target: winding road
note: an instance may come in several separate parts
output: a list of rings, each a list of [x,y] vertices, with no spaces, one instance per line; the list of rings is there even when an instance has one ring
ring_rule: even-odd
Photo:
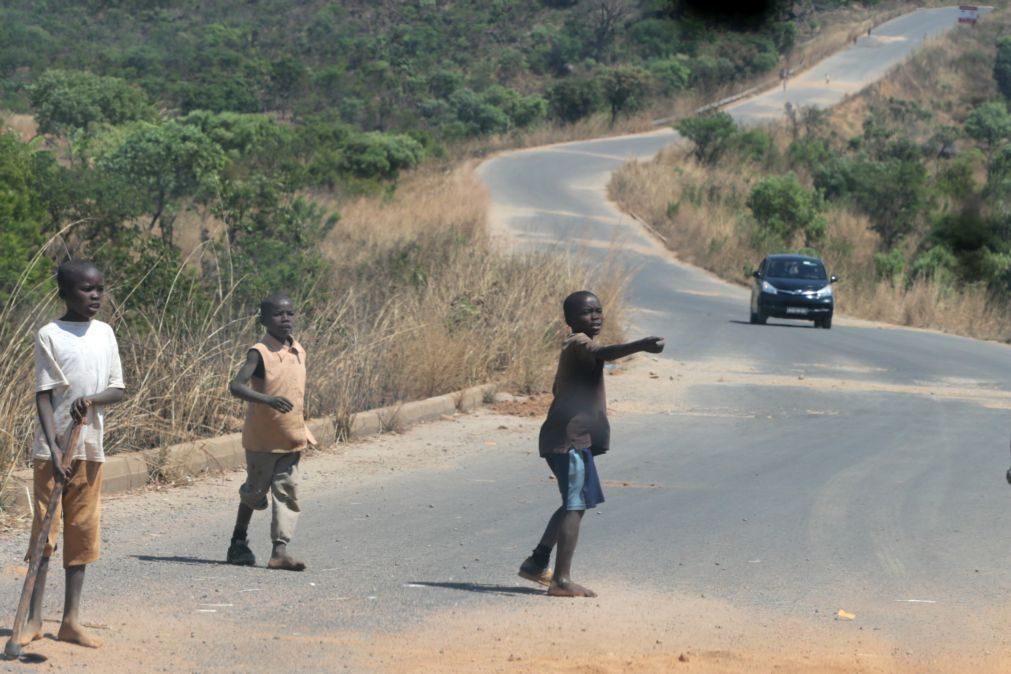
[[[879,624],[919,647],[957,653],[982,632],[1000,632],[1008,625],[1001,608],[1011,588],[1009,537],[1004,535],[1011,491],[1005,481],[1009,431],[1007,403],[973,397],[987,391],[1002,399],[1011,389],[1011,348],[937,333],[842,321],[831,331],[812,329],[809,322],[748,325],[748,291],[673,260],[638,224],[607,201],[604,190],[610,173],[630,158],[645,159],[679,138],[671,129],[648,134],[572,143],[511,153],[484,163],[479,170],[492,193],[494,230],[520,250],[569,250],[593,266],[616,260],[633,270],[630,286],[632,334],[659,334],[669,338],[664,358],[677,363],[729,361],[752,374],[733,386],[713,380],[691,387],[689,403],[713,416],[640,418],[618,424],[616,443],[633,456],[609,457],[604,470],[637,480],[658,479],[691,486],[622,505],[606,538],[623,538],[641,551],[643,535],[658,546],[670,545],[680,565],[672,577],[665,554],[643,555],[635,564],[643,582],[701,588],[745,605],[808,610],[813,606],[872,607]],[[783,114],[784,104],[829,106],[876,80],[928,38],[955,27],[958,8],[920,10],[882,25],[850,47],[776,89],[727,108],[740,125],[757,124]],[[732,570],[713,563],[717,559],[735,558]],[[976,622],[989,609],[1002,617]],[[1010,652],[1003,637],[994,652]]]
[[[55,671],[700,672],[1011,672],[1008,511],[1008,412],[1011,408],[1011,350],[1004,345],[841,320],[829,331],[783,322],[749,326],[746,290],[678,262],[605,199],[607,176],[629,157],[647,158],[678,138],[665,129],[650,134],[573,143],[501,155],[479,168],[490,189],[495,230],[520,250],[575,250],[588,266],[614,259],[631,270],[631,332],[666,335],[667,351],[658,359],[640,358],[608,381],[614,415],[613,451],[599,461],[608,501],[587,517],[575,566],[577,578],[601,592],[599,600],[551,600],[514,576],[558,498],[534,449],[539,421],[482,412],[347,446],[304,461],[303,513],[291,550],[310,564],[302,575],[266,571],[268,518],[255,516],[249,536],[262,566],[242,569],[223,565],[241,473],[106,503],[103,559],[88,571],[84,613],[108,644],[99,651],[77,649],[46,639],[33,646]],[[897,18],[778,90],[738,103],[729,111],[744,124],[782,111],[783,102],[828,105],[879,76],[927,37],[954,27],[958,9],[932,9]],[[22,579],[12,566],[0,572],[0,613],[11,616]],[[15,561],[28,538],[26,533],[0,538],[0,555]],[[63,583],[52,569],[46,614],[58,618]],[[10,671],[39,672],[39,665],[11,663]]]

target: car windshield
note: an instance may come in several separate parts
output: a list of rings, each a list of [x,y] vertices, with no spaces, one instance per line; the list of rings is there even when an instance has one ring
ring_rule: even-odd
[[[827,280],[827,273],[821,262],[813,260],[795,259],[770,259],[767,266],[766,276],[777,278],[789,278],[809,280]]]

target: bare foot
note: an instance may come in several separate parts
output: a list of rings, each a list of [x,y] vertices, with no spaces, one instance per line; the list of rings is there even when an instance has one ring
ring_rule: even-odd
[[[548,596],[561,597],[585,597],[589,598],[596,597],[596,593],[591,590],[569,580],[565,580],[559,581],[557,580],[552,582],[547,592]]]
[[[298,571],[303,571],[306,567],[304,562],[294,559],[285,554],[280,556],[272,556],[267,563],[268,569]]]
[[[37,622],[26,622],[25,626],[20,636],[19,645],[24,646],[29,644],[34,641],[42,638],[43,633],[41,620]]]
[[[101,641],[96,639],[83,630],[80,626],[72,623],[64,622],[61,626],[57,635],[58,640],[72,643],[91,648],[98,648],[102,645]]]

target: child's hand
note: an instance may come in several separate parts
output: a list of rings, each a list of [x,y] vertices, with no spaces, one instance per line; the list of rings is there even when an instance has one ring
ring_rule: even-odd
[[[665,338],[652,336],[651,337],[647,337],[641,340],[644,346],[644,351],[651,353],[660,353],[663,351],[665,344]]]
[[[62,466],[63,454],[58,450],[54,450],[52,453],[53,477],[57,483],[65,483],[69,478],[69,471]]]
[[[79,422],[87,416],[88,408],[92,405],[92,401],[85,395],[74,400],[71,405],[71,416],[75,422]]]
[[[274,409],[282,413],[290,412],[293,408],[293,403],[285,397],[277,396],[272,398],[268,404]]]

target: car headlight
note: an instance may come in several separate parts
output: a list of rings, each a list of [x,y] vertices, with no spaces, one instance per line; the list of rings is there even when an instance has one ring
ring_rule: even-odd
[[[777,289],[767,281],[763,280],[761,286],[761,290],[766,293],[774,295],[778,293]]]
[[[827,285],[815,293],[815,297],[820,299],[825,298],[829,298],[833,296],[833,291],[831,285]]]

